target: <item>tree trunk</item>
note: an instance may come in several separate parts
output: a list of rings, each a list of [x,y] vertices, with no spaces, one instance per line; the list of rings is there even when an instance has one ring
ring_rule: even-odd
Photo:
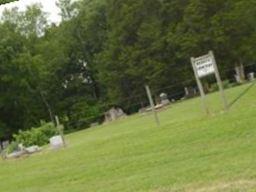
[[[40,95],[42,99],[42,100],[46,107],[48,111],[49,115],[50,118],[53,123],[55,122],[53,114],[50,106],[43,94],[41,90],[40,91]]]

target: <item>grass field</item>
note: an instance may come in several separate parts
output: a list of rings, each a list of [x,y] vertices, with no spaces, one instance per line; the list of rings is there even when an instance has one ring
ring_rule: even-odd
[[[221,112],[221,103],[218,93],[211,94],[207,98],[213,114],[207,117],[201,111],[199,98],[186,101],[174,105],[159,114],[161,126],[157,128],[151,115],[136,115],[110,124],[79,132],[67,136],[68,148],[54,152],[46,149],[41,153],[30,157],[16,160],[0,161],[0,192],[7,192],[131,192],[162,192],[177,191],[181,192],[200,191],[209,191],[213,192],[226,191],[234,192],[241,191],[256,191],[256,85],[248,84],[225,91],[230,102],[237,100],[232,106],[229,112],[225,113]]]

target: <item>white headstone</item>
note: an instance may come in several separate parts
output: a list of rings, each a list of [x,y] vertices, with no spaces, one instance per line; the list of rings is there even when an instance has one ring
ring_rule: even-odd
[[[51,138],[50,139],[50,144],[53,149],[57,149],[63,147],[64,145],[63,141],[60,135],[56,136],[55,136]]]
[[[168,100],[168,95],[166,93],[162,93],[160,95],[161,103],[164,107],[165,106],[170,104],[169,98]]]
[[[254,81],[255,79],[255,74],[256,73],[252,72],[248,74],[248,77],[249,81]]]

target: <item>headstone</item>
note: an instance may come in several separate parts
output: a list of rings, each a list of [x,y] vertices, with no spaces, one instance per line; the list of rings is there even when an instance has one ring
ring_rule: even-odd
[[[147,112],[147,108],[145,107],[141,108],[140,108],[138,112],[140,113],[144,113]]]
[[[165,93],[161,93],[160,95],[161,105],[165,106],[170,104],[170,100],[168,99],[168,95]]]
[[[19,151],[24,151],[25,149],[25,148],[21,142],[19,145],[18,143],[18,147]]]
[[[50,144],[53,149],[58,149],[62,147],[64,147],[64,143],[61,136],[59,135],[57,136],[53,136],[55,137],[50,138]]]
[[[192,87],[186,87],[184,88],[185,94],[184,98],[185,97],[186,98],[190,98],[194,97],[197,93],[196,94],[196,89]]]
[[[9,145],[9,141],[6,141],[2,142],[3,149],[6,149]]]
[[[240,75],[234,75],[235,77],[236,82],[238,83],[242,83],[242,79],[241,81]]]
[[[245,76],[244,67],[241,63],[241,65],[237,65],[235,68],[236,75],[235,73],[235,78],[238,84],[239,83],[243,83],[244,79],[245,81]]]
[[[188,87],[185,87],[184,90],[185,92],[185,96],[188,97],[189,95],[189,91]]]
[[[120,118],[125,117],[127,116],[121,108],[116,108],[114,107],[112,108],[108,111],[105,113],[105,122],[109,122],[114,121]]]
[[[256,73],[252,72],[248,74],[248,77],[249,81],[254,81],[255,79],[255,74]]]

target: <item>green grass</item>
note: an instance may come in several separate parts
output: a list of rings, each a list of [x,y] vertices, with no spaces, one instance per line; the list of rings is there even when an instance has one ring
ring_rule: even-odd
[[[207,116],[201,111],[199,98],[193,99],[173,105],[159,114],[161,126],[156,128],[152,115],[136,115],[110,124],[79,132],[67,136],[68,148],[57,151],[45,150],[41,153],[30,157],[16,160],[0,161],[0,191],[7,192],[118,192],[142,192],[146,191],[153,192],[180,191],[254,191],[256,187],[256,86],[252,86],[232,107],[228,113],[221,112],[221,104],[218,92],[207,96],[207,100],[213,115]],[[248,84],[225,91],[229,102],[233,101],[252,84]]]

